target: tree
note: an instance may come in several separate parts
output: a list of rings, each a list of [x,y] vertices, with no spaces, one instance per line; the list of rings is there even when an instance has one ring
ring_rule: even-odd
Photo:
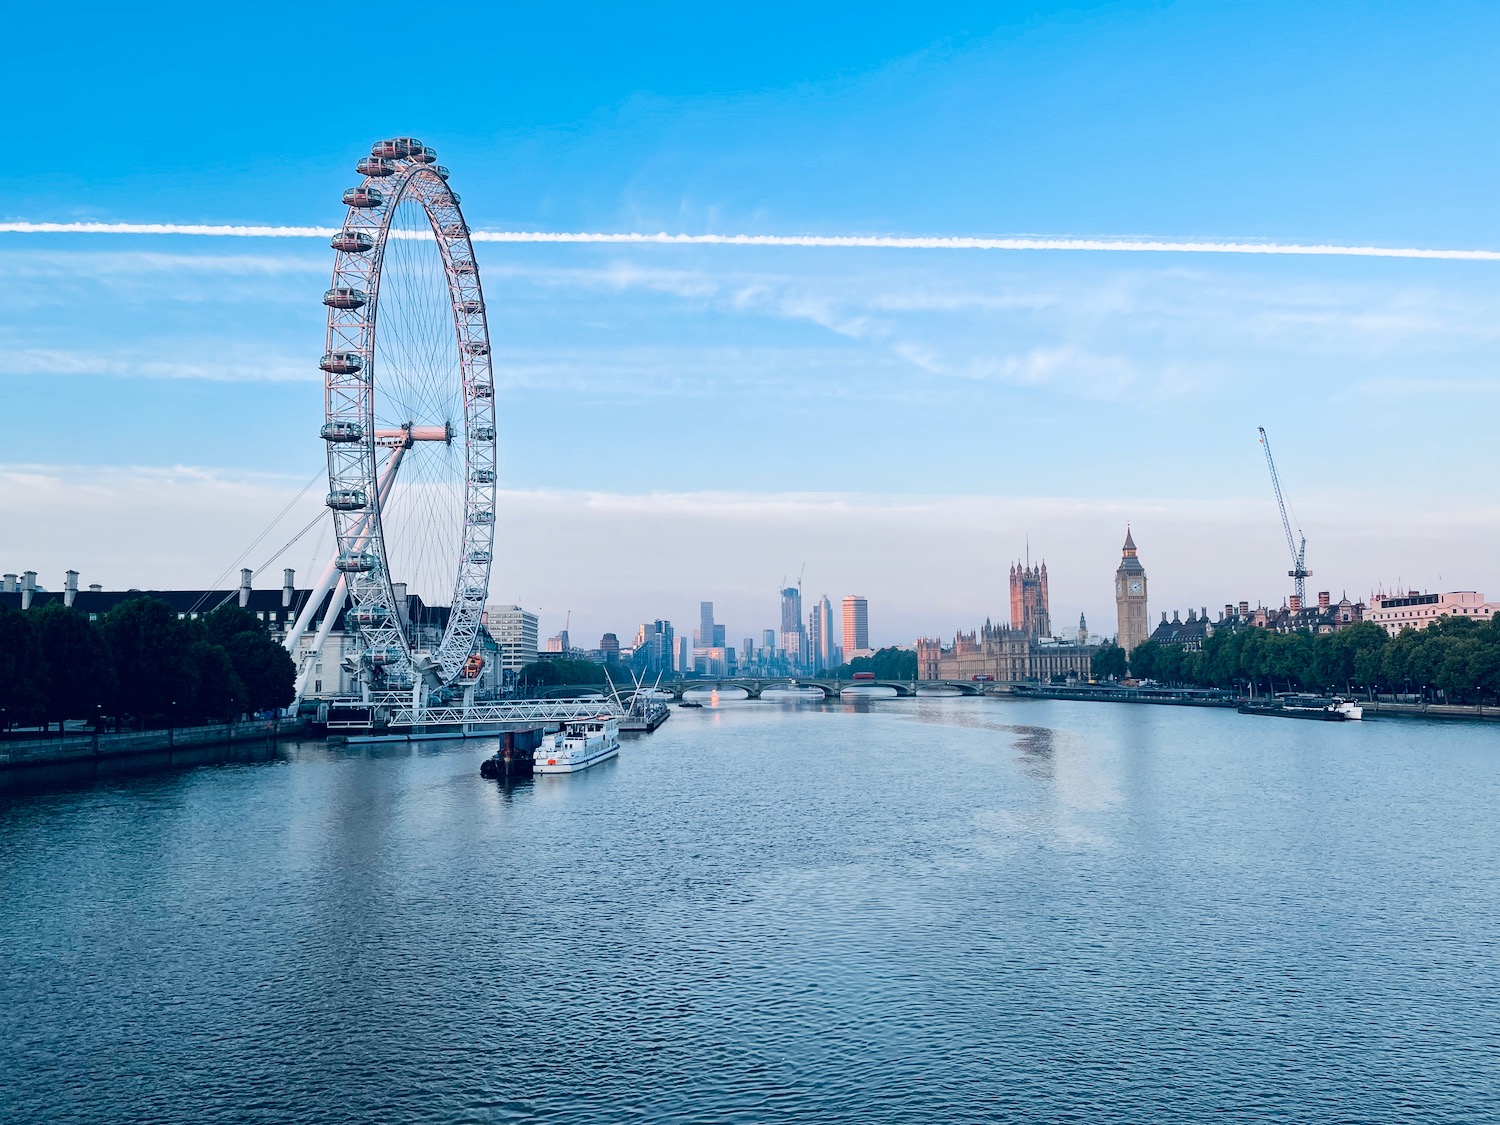
[[[57,721],[60,732],[66,719],[96,719],[113,700],[115,687],[115,669],[103,637],[86,615],[59,602],[51,602],[29,613],[37,641],[43,677],[42,697],[45,722]]]
[[[104,617],[102,630],[112,657],[118,681],[117,707],[120,713],[134,717],[143,724],[155,718],[165,717],[176,722],[176,708],[197,699],[197,669],[187,655],[188,641],[186,628],[167,603],[147,595],[120,603]]]
[[[1090,667],[1094,676],[1098,678],[1122,679],[1126,676],[1127,660],[1124,649],[1117,645],[1103,645],[1095,652],[1091,660]]]
[[[1158,661],[1163,648],[1156,642],[1148,640],[1136,646],[1129,655],[1129,667],[1131,675],[1138,679],[1151,679],[1156,677]]]
[[[229,652],[222,646],[199,640],[192,643],[185,654],[194,669],[197,685],[193,697],[182,710],[186,718],[208,721],[233,719],[245,709],[245,688],[237,674]]]
[[[35,631],[28,614],[18,613],[0,606],[0,729],[32,723],[44,714],[42,664]]]
[[[286,649],[270,635],[264,623],[251,613],[235,605],[226,605],[201,618],[197,632],[206,643],[219,646],[227,653],[239,682],[242,709],[256,712],[288,707],[295,698],[296,664]]]
[[[847,679],[857,672],[871,672],[879,680],[915,680],[917,676],[917,659],[915,651],[890,646],[878,650],[870,656],[854,658],[837,668],[826,671],[824,675],[830,678]]]

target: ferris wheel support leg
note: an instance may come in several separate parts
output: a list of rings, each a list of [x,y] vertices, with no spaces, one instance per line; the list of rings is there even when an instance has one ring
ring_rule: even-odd
[[[285,648],[296,658],[298,645],[308,628],[320,605],[322,600],[334,583],[337,572],[337,552],[335,550],[318,582],[312,590],[306,603],[284,641]]]
[[[328,636],[343,607],[347,594],[347,576],[340,575],[327,611],[320,625],[299,676],[296,691],[296,698],[299,703],[306,693],[307,687]]]

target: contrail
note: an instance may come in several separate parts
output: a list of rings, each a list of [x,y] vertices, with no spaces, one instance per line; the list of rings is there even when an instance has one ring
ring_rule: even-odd
[[[851,249],[1037,251],[1275,255],[1419,259],[1467,261],[1500,261],[1500,250],[1202,241],[1004,237],[856,236],[557,232],[476,230],[470,233],[474,242],[628,245],[695,245]],[[59,233],[274,238],[331,238],[338,228],[302,226],[256,226],[77,222],[0,222],[0,233]]]

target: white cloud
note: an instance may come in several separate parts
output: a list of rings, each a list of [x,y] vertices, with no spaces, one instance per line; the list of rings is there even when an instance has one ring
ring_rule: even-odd
[[[101,376],[130,378],[206,380],[216,382],[320,382],[322,376],[316,365],[305,357],[267,356],[260,358],[245,358],[243,349],[226,348],[210,361],[163,359],[158,351],[121,351],[106,353],[60,349],[24,348],[0,351],[0,377],[67,376]]]

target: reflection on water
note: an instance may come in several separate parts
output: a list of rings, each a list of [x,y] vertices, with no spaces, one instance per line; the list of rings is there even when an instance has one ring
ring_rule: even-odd
[[[591,771],[505,785],[477,775],[494,740],[344,747],[295,742],[258,759],[0,794],[0,1121],[768,1121],[1480,1121],[1500,1118],[1493,1044],[1500,849],[1491,821],[1500,768],[1487,727],[1277,723],[1218,712],[1041,701],[846,698],[824,702],[737,702],[685,712]]]

